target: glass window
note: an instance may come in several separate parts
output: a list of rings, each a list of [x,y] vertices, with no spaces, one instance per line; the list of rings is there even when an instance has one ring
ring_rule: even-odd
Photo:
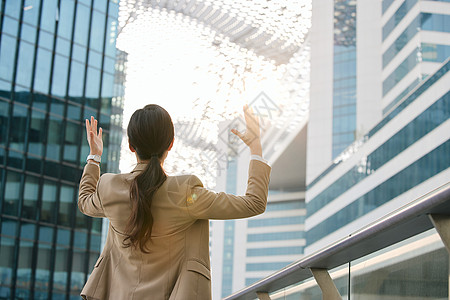
[[[17,70],[16,83],[17,83],[29,89],[31,83],[31,79],[33,66],[33,61],[35,49],[33,45],[22,40],[20,43],[18,63],[17,66]]]
[[[60,37],[57,37],[56,42],[56,53],[69,57],[70,55],[70,48],[71,46],[70,41]]]
[[[41,21],[41,29],[43,29],[49,32],[54,33],[55,31],[55,26],[57,17],[57,0],[43,0],[42,4],[43,6],[41,12],[42,10]]]
[[[98,10],[102,12],[106,13],[107,7],[107,0],[98,0],[94,1],[94,9]]]
[[[18,215],[18,210],[19,200],[21,188],[21,174],[16,172],[10,171],[6,171],[6,183],[4,188],[5,192],[3,206],[3,213],[10,215]]]
[[[101,234],[91,233],[91,237],[90,248],[91,251],[100,251],[101,249]]]
[[[60,153],[62,142],[62,118],[50,114],[49,126],[48,124],[47,142],[46,157],[53,160],[60,161]]]
[[[27,175],[25,180],[24,189],[23,201],[22,212],[22,217],[29,219],[35,219],[37,210],[37,204],[39,192],[39,181],[38,177],[31,176]]]
[[[65,103],[61,100],[57,98],[51,98],[50,111],[52,113],[59,116],[63,116]]]
[[[9,103],[4,101],[0,100],[0,145],[5,145],[6,143],[7,126],[9,115]]]
[[[75,230],[74,233],[74,245],[72,246],[82,249],[86,249],[87,245],[87,232],[85,231],[81,231]]]
[[[45,48],[49,50],[53,50],[54,39],[54,35],[41,30],[39,36],[39,41],[38,43],[39,47]]]
[[[0,79],[0,97],[6,98],[9,99],[11,95],[11,82],[10,82]]]
[[[99,52],[103,51],[104,36],[105,34],[104,29],[105,27],[106,15],[95,10],[93,12],[90,37],[90,42],[89,47]]]
[[[87,46],[87,41],[89,30],[88,32],[90,20],[90,8],[80,3],[77,3],[77,7],[76,16],[75,26],[74,41],[79,44],[85,46]]]
[[[36,43],[37,29],[36,27],[28,25],[29,24],[23,23],[21,29],[21,39],[34,44]]]
[[[20,1],[6,1],[5,6],[4,13],[9,16],[14,17],[12,18],[19,19],[20,17],[21,5]]]
[[[113,94],[114,76],[107,73],[103,73],[103,79],[102,84],[101,97],[103,98],[107,98],[111,99],[114,95]]]
[[[11,219],[4,218],[2,221],[2,225],[1,232],[2,235],[8,235],[6,236],[16,237],[17,235],[17,229],[18,221]]]
[[[77,105],[78,104],[70,103],[69,101],[67,108],[67,118],[73,120],[78,121],[80,120],[81,110],[81,106]]]
[[[53,237],[54,229],[51,227],[43,226],[41,225],[39,229],[39,238],[38,238],[40,242],[53,243]]]
[[[31,0],[25,0],[23,6],[23,11],[24,9],[23,16],[23,21],[30,24],[34,26],[37,26],[38,22],[40,6],[41,1]],[[12,1],[15,2],[21,2],[19,1]]]
[[[50,278],[50,267],[52,262],[51,255],[51,244],[43,243],[39,243],[37,251],[37,258],[35,278],[35,296],[40,295],[42,292],[47,291]],[[36,299],[46,299],[46,297],[41,298]]]
[[[76,209],[75,212],[75,224],[76,228],[84,229],[88,229],[88,223],[89,217],[86,216],[79,211],[79,209]]]
[[[76,44],[73,44],[73,46],[72,59],[76,60],[81,63],[84,64],[85,64],[86,61],[87,49],[85,46],[81,46]]]
[[[72,37],[73,17],[75,9],[74,6],[74,1],[72,0],[65,0],[60,2],[60,17],[58,25],[58,35],[65,38],[70,40]]]
[[[69,254],[69,248],[65,247],[57,247],[56,252],[54,268],[53,289],[55,291],[60,291],[64,292],[66,290],[68,270],[69,260],[68,262]]]
[[[54,223],[55,219],[55,206],[57,194],[57,187],[56,183],[45,179],[42,192],[41,216],[41,220],[50,223]],[[40,237],[40,240],[43,240],[43,237]],[[49,241],[51,243],[51,237]],[[41,230],[43,230],[42,228],[41,226]]]
[[[45,113],[36,110],[32,110],[29,134],[28,152],[39,156],[43,156],[43,143],[45,136]]]
[[[86,254],[84,251],[80,251],[75,249],[73,252],[72,259],[72,263],[71,280],[70,287],[72,292],[79,293],[83,287],[85,283],[85,264]]]
[[[52,55],[50,51],[45,50],[41,48],[38,48],[37,55],[36,67],[35,71],[34,90],[40,92],[47,94],[49,90],[50,71],[52,59]]]
[[[90,50],[89,52],[88,63],[89,65],[98,69],[101,69],[102,61],[102,55],[99,53],[93,50]]]
[[[33,255],[32,256],[33,250],[33,242],[20,240],[19,251],[18,263],[17,274],[16,286],[20,288],[30,288],[31,280],[32,261]]]
[[[60,55],[56,54],[54,60],[53,76],[52,89],[52,95],[60,97],[65,97],[66,93],[68,74],[69,64],[69,59]]]
[[[100,89],[100,77],[101,73],[99,69],[88,67],[87,73],[86,84],[86,90],[85,94],[86,98],[91,98],[91,103],[90,103],[92,107],[98,107],[98,100]]]
[[[112,58],[105,56],[104,59],[104,71],[105,71],[113,75],[114,75],[115,71],[115,60]]]
[[[57,231],[57,239],[56,243],[59,245],[69,246],[70,242],[70,237],[71,233],[70,230],[66,229],[58,228]]]
[[[105,54],[113,58],[115,58],[116,54],[116,46],[117,24],[117,19],[109,17],[108,16],[107,27],[107,31],[105,43]]]
[[[9,81],[12,81],[12,76],[14,69],[15,54],[16,44],[17,40],[5,34],[1,34],[0,57],[0,77]]]
[[[118,0],[110,0],[108,4],[109,4],[108,15],[113,18],[116,19],[118,18],[119,7]]]
[[[78,146],[80,142],[81,136],[80,138],[80,133],[82,129],[77,123],[73,123],[67,120],[65,134],[64,151],[64,155],[63,159],[67,161],[69,161],[75,163],[77,162]]]
[[[11,18],[5,15],[3,18],[2,32],[4,32],[9,34],[12,36],[17,37],[18,35],[18,29],[19,24],[18,20]]]
[[[59,209],[58,220],[58,224],[63,225],[69,226],[70,224],[71,212],[75,209],[74,200],[74,194],[75,190],[74,187],[63,184],[64,185],[61,185],[60,195],[59,200],[60,198]],[[59,233],[58,236],[59,238]]]
[[[102,228],[102,223],[103,219],[99,218],[93,218],[92,221],[92,227],[91,232],[99,234],[101,234]]]
[[[12,285],[12,277],[14,261],[14,244],[15,240],[13,238],[1,237],[0,240],[0,251],[2,259],[0,259],[0,285]]]
[[[84,82],[85,70],[85,65],[78,62],[72,60],[72,62],[70,74],[69,95],[71,97],[82,97],[83,93]]]
[[[25,151],[24,146],[26,129],[27,111],[27,107],[21,105],[17,103],[14,103],[13,110],[13,116],[10,129],[10,145],[9,143],[10,148],[22,151]]]

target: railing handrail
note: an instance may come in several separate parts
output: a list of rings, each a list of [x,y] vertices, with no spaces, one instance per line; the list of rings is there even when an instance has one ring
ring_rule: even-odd
[[[223,299],[226,300],[257,299],[257,292],[274,292],[312,277],[311,269],[331,269],[367,255],[425,231],[434,228],[428,214],[439,214],[450,215],[450,182],[447,183],[414,200],[407,204],[342,239],[319,250],[251,285]]]

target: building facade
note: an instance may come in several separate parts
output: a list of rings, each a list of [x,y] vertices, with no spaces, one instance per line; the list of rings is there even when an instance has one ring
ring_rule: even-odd
[[[123,102],[123,81],[126,53],[117,53],[115,45],[118,20],[118,0],[93,1],[55,0],[32,1],[28,0],[8,1],[2,0],[0,6],[1,14],[0,29],[0,214],[0,299],[79,299],[79,294],[100,252],[102,220],[85,217],[79,212],[77,206],[78,184],[89,150],[83,121],[91,116],[96,117],[104,131],[104,150],[102,171],[118,171]]]

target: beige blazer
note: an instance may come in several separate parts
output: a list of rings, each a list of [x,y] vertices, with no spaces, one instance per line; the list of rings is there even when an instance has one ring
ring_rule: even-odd
[[[105,246],[81,293],[83,299],[181,299],[185,300],[196,299],[211,299],[211,285],[209,249],[209,219],[232,219],[250,217],[263,213],[266,207],[271,167],[259,160],[250,160],[248,184],[245,196],[236,196],[224,193],[217,193],[204,188],[201,181],[194,175],[169,176],[155,194],[152,204],[152,215],[154,220],[151,239],[147,247],[151,253],[147,254],[135,249],[122,247],[122,242],[125,237],[123,233],[131,211],[130,206],[129,188],[131,179],[144,169],[145,164],[138,164],[130,174],[105,174],[100,177],[100,169],[91,163],[86,165],[80,182],[78,206],[81,212],[91,217],[107,217],[110,222]]]

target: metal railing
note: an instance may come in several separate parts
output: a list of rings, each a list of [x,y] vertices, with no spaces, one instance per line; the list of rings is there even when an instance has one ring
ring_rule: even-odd
[[[312,254],[241,290],[225,298],[225,300],[244,299],[270,299],[269,293],[275,292],[292,285],[314,277],[322,291],[323,299],[342,299],[327,271],[397,243],[435,227],[446,248],[450,253],[450,181],[432,191],[342,239]]]

